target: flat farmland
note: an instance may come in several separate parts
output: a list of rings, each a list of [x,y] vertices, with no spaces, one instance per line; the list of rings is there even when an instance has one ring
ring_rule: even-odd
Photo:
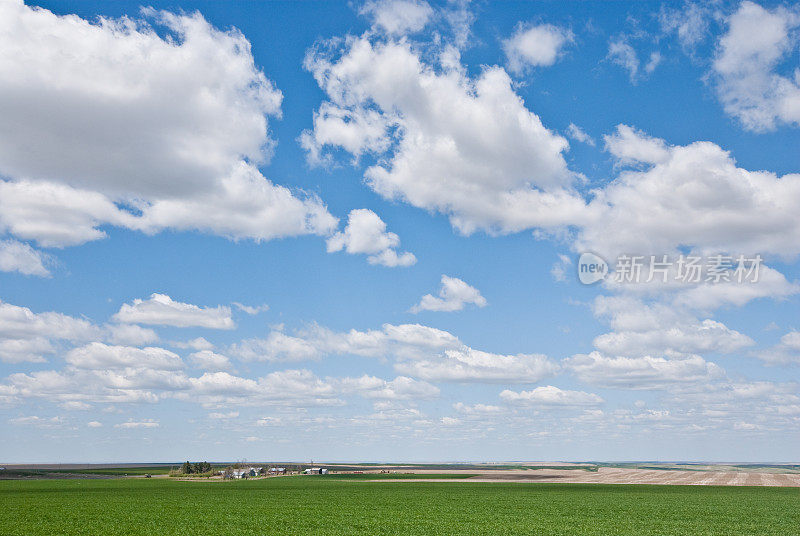
[[[464,475],[463,481],[471,483],[475,482],[566,483],[599,484],[640,484],[706,486],[775,486],[800,488],[800,474],[794,473],[700,470],[687,470],[655,468],[651,469],[635,468],[600,467],[592,470],[570,468],[564,469],[547,467],[538,469],[495,470],[480,472],[460,470],[452,470],[441,476]],[[437,476],[426,471],[417,471],[412,475],[402,475],[406,478],[421,477],[434,480]]]
[[[800,535],[800,489],[785,487],[746,487],[507,483],[372,482],[299,476],[247,481],[211,482],[184,482],[165,479],[60,480],[0,481],[0,533],[5,536],[64,535],[342,535],[347,534],[490,535],[542,534],[547,535],[743,535]]]

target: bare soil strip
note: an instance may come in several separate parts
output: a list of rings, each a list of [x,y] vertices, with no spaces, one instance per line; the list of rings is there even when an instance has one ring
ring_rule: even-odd
[[[601,467],[595,472],[576,470],[543,469],[539,470],[499,470],[483,472],[474,477],[462,479],[420,479],[408,478],[398,479],[386,478],[384,474],[377,482],[444,482],[549,483],[645,484],[675,485],[758,486],[787,487],[800,487],[800,475],[790,474],[752,472],[712,471],[651,470],[628,468],[611,468]],[[458,470],[437,470],[429,473],[457,474],[463,472]],[[428,471],[412,471],[417,474]]]

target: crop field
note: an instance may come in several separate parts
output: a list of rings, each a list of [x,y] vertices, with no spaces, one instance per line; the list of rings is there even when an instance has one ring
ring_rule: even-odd
[[[800,533],[800,491],[796,488],[685,486],[650,486],[559,484],[502,484],[427,482],[374,482],[299,476],[247,481],[215,482],[185,482],[166,479],[0,481],[0,534],[5,536],[66,535],[342,535],[346,534],[485,535],[539,534],[548,535],[735,535],[750,534],[787,536]]]
[[[467,479],[476,477],[479,475],[466,473],[446,474],[431,473],[427,474],[423,473],[370,473],[366,474],[330,474],[324,477],[327,480],[360,480],[364,481],[383,480],[442,480]]]
[[[108,468],[100,469],[62,469],[48,470],[51,472],[64,473],[87,474],[118,476],[131,475],[141,475],[150,474],[154,475],[161,474],[169,474],[170,467],[160,466],[147,466],[145,467]]]

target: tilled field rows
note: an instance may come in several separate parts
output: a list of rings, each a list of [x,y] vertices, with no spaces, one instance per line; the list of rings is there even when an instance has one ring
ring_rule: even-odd
[[[628,484],[702,485],[747,486],[761,486],[800,487],[800,474],[786,474],[731,472],[701,471],[659,470],[628,469],[620,468],[601,468],[595,473],[583,472],[578,475],[576,470],[565,476],[566,471],[550,472],[553,477],[551,481],[558,482],[570,482]]]
[[[474,477],[450,481],[457,482],[513,482],[568,483],[627,484],[735,486],[755,486],[800,487],[800,474],[765,473],[749,472],[717,471],[650,470],[642,469],[601,467],[595,472],[576,470],[559,470],[555,469],[500,471],[484,472]],[[448,473],[455,473],[459,471],[448,471]],[[404,481],[416,481],[412,478]],[[428,479],[429,483],[435,479]]]

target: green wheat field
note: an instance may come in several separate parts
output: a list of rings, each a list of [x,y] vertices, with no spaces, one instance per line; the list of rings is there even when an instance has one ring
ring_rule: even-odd
[[[0,481],[0,534],[7,536],[64,535],[304,535],[388,534],[431,535],[509,535],[530,534],[553,535],[800,535],[800,491],[796,488],[684,486],[406,482],[367,482],[357,479],[327,479],[323,477],[283,477],[259,480],[223,482],[191,482],[162,479],[50,480]]]

